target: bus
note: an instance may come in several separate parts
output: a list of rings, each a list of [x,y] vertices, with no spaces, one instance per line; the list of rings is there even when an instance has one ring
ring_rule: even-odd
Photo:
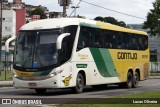
[[[71,88],[75,93],[79,93],[83,92],[85,86],[101,87],[105,87],[109,84],[117,84],[124,87],[129,88],[134,88],[138,87],[139,81],[146,80],[149,76],[149,55],[148,38],[147,33],[140,31],[133,30],[126,28],[102,22],[87,19],[75,18],[55,18],[51,19],[47,19],[31,22],[21,27],[18,34],[16,38],[16,42],[15,46],[13,68],[14,66],[13,77],[13,84],[15,88],[23,88],[34,89],[36,93],[45,93],[47,89],[64,88]]]

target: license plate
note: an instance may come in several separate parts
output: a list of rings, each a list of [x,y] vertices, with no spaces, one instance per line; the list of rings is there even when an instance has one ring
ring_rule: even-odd
[[[33,87],[37,86],[37,84],[35,83],[28,83],[28,86]]]

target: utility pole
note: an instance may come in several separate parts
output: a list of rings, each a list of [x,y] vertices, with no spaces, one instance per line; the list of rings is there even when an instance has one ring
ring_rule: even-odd
[[[1,64],[1,55],[2,53],[1,54],[2,50],[1,52],[2,48],[2,0],[0,0],[0,66]]]
[[[67,5],[66,1],[67,0],[63,0],[63,17],[66,17],[66,3]]]
[[[78,6],[72,6],[71,8],[75,9],[74,10],[74,17],[76,17],[76,9],[80,7]]]
[[[71,3],[71,0],[58,0],[59,5],[62,6],[63,6],[63,17],[66,17],[67,15],[66,9],[68,9],[68,7]]]

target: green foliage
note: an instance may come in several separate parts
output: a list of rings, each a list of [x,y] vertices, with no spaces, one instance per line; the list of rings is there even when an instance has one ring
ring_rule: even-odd
[[[27,19],[26,24],[29,23],[29,19],[28,21]]]
[[[94,20],[98,21],[102,21],[103,23],[104,19],[104,18],[100,16],[96,17]]]
[[[110,23],[116,25],[124,27],[126,27],[126,26],[125,22],[116,20],[114,17],[103,17],[99,16],[95,18],[94,19],[94,20],[99,21]]]
[[[7,36],[3,36],[2,39],[2,45],[5,45],[5,43],[10,37],[11,39],[11,35],[5,35]]]
[[[12,75],[13,75],[12,71],[6,71],[6,80],[12,80]],[[0,77],[0,81],[5,80],[5,71],[0,71],[0,75],[1,73]]]
[[[147,19],[144,23],[144,24],[143,28],[147,29],[148,28],[151,30],[147,33],[150,33],[152,35],[160,34],[160,0],[155,0],[157,1],[153,2],[153,9],[150,9],[150,11],[147,15]]]
[[[39,7],[38,7],[30,13],[32,14],[30,15],[40,15],[40,19],[46,19],[47,17],[43,8]]]
[[[31,10],[27,10],[26,13],[29,15],[27,16],[31,16],[32,11]]]

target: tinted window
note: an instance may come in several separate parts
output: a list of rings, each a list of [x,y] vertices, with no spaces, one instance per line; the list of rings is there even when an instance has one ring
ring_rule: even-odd
[[[72,53],[73,45],[74,47],[74,42],[77,30],[77,28],[78,26],[73,25],[71,26],[67,26],[63,28],[63,33],[70,33],[70,35],[68,37],[64,38],[62,42],[62,46],[60,58],[61,62],[60,60],[61,64],[65,62],[70,59]]]
[[[85,27],[81,27],[80,33],[79,36],[77,50],[78,50],[88,47],[92,47],[92,42],[93,40],[92,35],[93,35],[92,31],[93,33],[92,29]]]
[[[134,34],[122,32],[116,31],[107,30],[94,28],[85,27],[81,27],[79,36],[78,45],[77,49],[79,50],[87,47],[100,48],[115,49],[119,49],[136,50],[144,50],[148,48],[148,37],[143,35]]]
[[[103,34],[103,30],[97,29],[93,29],[93,33],[92,31],[93,35],[93,47],[99,48],[103,48],[104,43]]]
[[[114,32],[110,31],[104,31],[104,48],[113,48],[115,45],[115,37]]]

